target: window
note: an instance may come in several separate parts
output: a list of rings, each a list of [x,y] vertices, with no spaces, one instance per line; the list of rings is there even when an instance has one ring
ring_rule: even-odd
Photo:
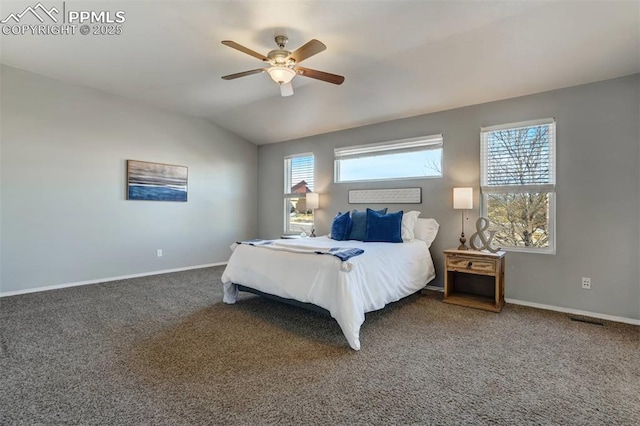
[[[284,163],[284,233],[290,233],[299,234],[303,232],[310,234],[313,227],[313,211],[306,208],[306,194],[314,191],[314,158],[313,154],[309,153],[286,157]]]
[[[490,220],[496,233],[494,239],[495,245],[509,249],[524,251],[555,253],[555,121],[550,119],[482,128],[481,133],[481,167],[482,215]]]
[[[442,153],[443,139],[442,135],[434,135],[381,143],[339,148],[334,149],[335,159],[334,163],[335,171],[335,183],[346,182],[435,177],[442,177]]]

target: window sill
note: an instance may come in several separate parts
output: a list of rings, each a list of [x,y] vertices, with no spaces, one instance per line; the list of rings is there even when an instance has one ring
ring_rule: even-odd
[[[520,247],[501,247],[500,250],[508,252],[523,253],[539,254],[548,255],[556,255],[556,249],[535,249]]]

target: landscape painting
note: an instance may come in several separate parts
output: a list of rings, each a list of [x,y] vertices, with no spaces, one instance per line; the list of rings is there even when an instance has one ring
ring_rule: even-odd
[[[187,195],[188,169],[186,166],[181,166],[147,162],[132,160],[127,160],[127,200],[136,200],[171,201],[187,202]]]

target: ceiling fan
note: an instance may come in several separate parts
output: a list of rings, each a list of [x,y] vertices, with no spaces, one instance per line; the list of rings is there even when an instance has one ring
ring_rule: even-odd
[[[339,85],[346,79],[342,76],[299,66],[297,64],[310,57],[325,50],[326,46],[315,38],[292,52],[284,49],[288,41],[288,37],[280,35],[275,37],[275,41],[279,48],[271,51],[265,56],[235,42],[226,40],[221,43],[261,60],[270,66],[224,76],[221,79],[230,80],[258,73],[267,72],[274,81],[279,84],[282,96],[289,96],[293,95],[293,87],[290,81],[297,75],[312,78]]]

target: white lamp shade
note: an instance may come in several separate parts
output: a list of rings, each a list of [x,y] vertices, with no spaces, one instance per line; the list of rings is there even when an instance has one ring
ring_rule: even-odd
[[[272,79],[277,83],[281,84],[285,84],[290,82],[296,74],[294,70],[290,68],[281,66],[273,66],[269,68],[268,67],[267,71]]]
[[[319,207],[319,194],[314,192],[311,192],[306,194],[306,208],[311,210],[316,209]]]
[[[465,187],[463,188],[453,188],[453,209],[473,209],[473,188],[469,187]]]

